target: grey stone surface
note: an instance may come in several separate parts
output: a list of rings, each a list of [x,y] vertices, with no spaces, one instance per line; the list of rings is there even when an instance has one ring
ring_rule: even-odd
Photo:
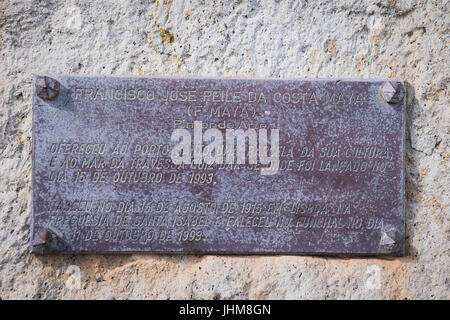
[[[193,298],[358,299],[449,299],[449,128],[450,114],[448,109],[450,1],[359,1],[355,0],[285,1],[104,1],[11,1],[0,1],[0,299],[113,298]],[[57,73],[120,75],[176,75],[298,78],[302,77],[403,78],[408,81],[406,204],[407,230],[407,257],[393,259],[352,259],[287,256],[239,256],[99,255],[37,256],[29,254],[31,158],[31,83],[33,73]],[[80,286],[71,285],[77,266],[81,272]]]

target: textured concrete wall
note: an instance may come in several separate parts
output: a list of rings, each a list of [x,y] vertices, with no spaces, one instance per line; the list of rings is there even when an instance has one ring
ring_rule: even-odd
[[[0,299],[23,298],[220,298],[274,298],[278,299],[329,298],[449,299],[449,105],[448,90],[450,58],[449,44],[450,5],[448,0],[365,1],[359,0],[276,1],[151,1],[147,0],[63,1],[0,0]],[[32,73],[55,73],[118,75],[174,75],[264,77],[286,78],[290,77],[403,78],[408,81],[406,206],[407,226],[407,257],[395,259],[350,259],[286,256],[239,256],[99,255],[37,256],[29,254],[31,166],[31,90]],[[76,289],[73,270],[72,265],[79,266],[81,273],[80,289]]]

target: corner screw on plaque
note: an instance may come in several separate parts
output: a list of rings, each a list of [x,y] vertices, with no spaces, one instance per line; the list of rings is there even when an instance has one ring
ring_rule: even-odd
[[[398,82],[390,81],[386,81],[382,86],[380,92],[382,97],[387,103],[392,104],[396,104],[403,100],[404,94],[403,89],[400,83]]]
[[[58,97],[60,90],[60,83],[56,80],[52,78],[45,76],[38,78],[35,83],[36,92],[37,96],[44,100],[50,101],[54,100]]]
[[[51,234],[49,230],[45,228],[35,234],[32,244],[33,246],[44,245],[51,239]]]
[[[35,233],[32,243],[32,246],[35,252],[41,252],[48,250],[56,249],[58,245],[58,239],[56,235],[48,229],[46,228],[45,228]]]
[[[396,246],[397,242],[396,240],[397,236],[397,233],[395,229],[390,229],[392,230],[383,231],[381,232],[381,236],[379,244],[380,247],[383,251],[388,252],[393,251]]]

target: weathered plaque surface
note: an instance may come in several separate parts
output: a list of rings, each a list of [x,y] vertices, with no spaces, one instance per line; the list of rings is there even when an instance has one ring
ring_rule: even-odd
[[[36,76],[33,85],[33,159],[31,251],[38,253],[94,253],[123,252],[254,254],[311,254],[404,255],[404,171],[405,87],[403,81],[371,80],[245,80],[239,79]]]

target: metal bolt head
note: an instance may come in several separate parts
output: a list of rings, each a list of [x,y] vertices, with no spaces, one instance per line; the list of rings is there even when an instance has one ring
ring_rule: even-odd
[[[55,252],[62,244],[57,235],[51,230],[47,228],[43,228],[35,232],[34,237],[31,244],[31,252],[38,253],[42,254],[46,252]]]
[[[390,246],[395,244],[396,242],[396,231],[394,230],[391,230],[387,231],[382,231],[381,235],[380,244],[382,246]]]
[[[35,87],[37,96],[44,100],[50,101],[54,100],[58,97],[60,90],[60,83],[56,80],[52,78],[45,76],[43,76],[38,78],[35,82]]]
[[[381,95],[384,100],[388,103],[391,104],[396,104],[403,100],[404,95],[404,91],[402,85],[398,82],[390,81],[386,81],[382,86],[380,90]]]
[[[49,230],[45,228],[35,233],[32,245],[35,246],[41,245],[45,245],[51,240],[52,236]]]

